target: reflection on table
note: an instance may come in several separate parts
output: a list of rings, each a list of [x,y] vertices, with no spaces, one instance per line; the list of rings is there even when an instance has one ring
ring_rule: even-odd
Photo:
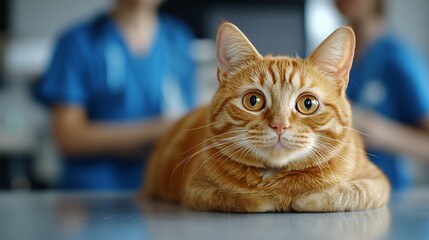
[[[0,193],[0,231],[2,239],[267,239],[424,239],[429,239],[429,233],[427,229],[429,222],[429,189],[416,189],[411,191],[393,194],[392,200],[389,207],[365,211],[353,212],[303,214],[295,213],[234,214],[193,211],[177,205],[152,201],[134,202],[132,193]]]

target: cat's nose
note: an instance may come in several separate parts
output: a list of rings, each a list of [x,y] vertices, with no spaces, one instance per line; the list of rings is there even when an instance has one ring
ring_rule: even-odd
[[[270,127],[276,131],[278,135],[279,135],[284,132],[284,131],[290,127],[289,123],[285,122],[274,122],[270,124]]]

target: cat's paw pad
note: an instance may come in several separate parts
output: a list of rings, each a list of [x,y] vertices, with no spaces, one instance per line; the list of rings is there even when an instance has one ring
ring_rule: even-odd
[[[320,193],[314,193],[307,195],[306,195],[299,197],[293,201],[291,206],[292,210],[299,212],[324,212],[328,209],[328,204],[329,194],[322,192]]]

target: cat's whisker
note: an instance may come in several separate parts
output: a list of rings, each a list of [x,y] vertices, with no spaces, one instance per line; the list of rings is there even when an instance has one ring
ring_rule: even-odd
[[[250,143],[244,146],[243,149],[244,149],[242,153],[240,153],[239,158],[244,159],[246,159],[247,155],[252,151],[254,151],[254,144],[255,143],[251,142],[253,144],[250,144]]]
[[[218,156],[218,160],[217,158],[212,165],[208,167],[209,170],[213,168],[219,160],[222,160],[222,163],[221,164],[225,162],[225,161],[229,159],[229,157],[225,157],[223,158],[220,156],[219,158]],[[230,152],[235,149],[237,144],[236,144],[232,146],[226,150],[226,154]],[[214,171],[212,171],[208,179],[207,178],[207,182],[209,182],[213,173],[217,170],[220,165],[218,165]],[[221,154],[220,150],[216,155],[220,155]]]
[[[245,142],[238,142],[234,147],[228,150],[229,151],[225,153],[225,154],[233,156],[234,155],[239,151],[242,149],[238,148],[233,154],[228,154],[232,151],[238,146],[242,145]],[[212,178],[213,173],[215,173],[218,168],[226,161],[230,158],[226,157],[212,172],[209,177],[207,181],[208,182],[210,182],[211,176]],[[210,166],[209,170],[210,169],[217,163],[220,158],[219,159],[215,161],[215,163],[211,166]]]
[[[248,148],[252,148],[254,146],[250,144],[246,144],[243,148],[244,150],[240,153],[239,158],[245,159],[245,158],[247,154],[246,155],[245,153],[249,151]],[[244,153],[245,155],[243,155]]]
[[[216,124],[216,122],[212,122],[214,123],[210,123],[202,126],[186,129],[182,130],[183,131],[187,131],[185,132],[189,131],[192,131],[202,129]]]
[[[214,173],[215,173],[218,168],[227,160],[228,160],[228,158],[224,158],[226,159],[223,159],[223,161],[212,171],[207,180],[207,183],[209,183],[213,174]],[[216,162],[217,164],[217,161],[222,158],[220,158],[216,160],[215,164]],[[213,167],[212,165],[211,167]]]
[[[193,173],[193,175],[199,171],[205,164],[209,159],[213,157],[221,154],[222,153],[221,150],[219,150],[213,154],[206,159],[204,161],[201,165],[200,163],[200,167]],[[232,146],[236,145],[236,144],[241,142],[237,142],[235,143],[233,143],[230,147],[229,145],[226,149],[231,147]],[[224,144],[230,143],[233,141],[229,142],[228,142]],[[186,169],[186,164],[185,167]],[[244,137],[243,139],[245,139]],[[222,145],[224,145],[223,143]],[[218,146],[220,146],[219,144]]]
[[[225,156],[225,154],[228,155],[229,152],[234,149],[242,143],[237,142],[239,143],[235,143],[228,147],[223,149],[224,150],[224,154],[221,150],[219,150],[214,154],[212,154],[209,158],[205,160],[203,164],[201,164],[201,166],[205,164],[209,159],[215,156],[217,156],[223,154]],[[210,169],[221,159],[223,158],[219,157],[218,159],[214,161],[214,163],[210,166],[207,168]],[[224,158],[223,162],[224,161],[230,158],[226,157],[224,157]],[[209,182],[210,178],[210,176],[208,179]]]
[[[214,170],[213,172],[212,170],[209,176],[206,181],[208,185],[208,183],[210,183],[212,176],[215,172],[224,162],[228,160],[228,158],[221,158],[219,157],[209,168],[210,171],[212,167],[213,168],[220,160],[220,164],[218,165],[217,166]]]
[[[373,157],[378,158],[379,158],[379,157],[373,154],[367,152],[359,148],[358,148],[352,144],[344,142],[334,138],[326,136],[320,134],[316,134],[318,137],[326,139],[335,141],[346,146],[354,149],[361,152]]]
[[[330,156],[334,157],[341,156],[340,151],[342,150],[338,148],[334,148],[333,146],[329,145],[327,145],[323,142],[318,141],[316,145],[315,143],[313,146],[314,147],[310,149],[311,151],[312,152],[318,156],[317,159],[319,159],[323,160],[323,163],[326,164],[329,169],[335,180],[337,180],[337,177],[333,175],[333,172],[329,162],[331,158],[328,158],[328,156],[322,156],[324,155],[320,152],[323,151],[327,152]],[[342,173],[338,172],[338,174],[340,174],[342,178],[346,178],[345,177]]]
[[[320,150],[328,151],[327,152],[333,155],[335,154],[336,157],[339,157],[347,163],[353,164],[354,167],[357,167],[364,176],[366,178],[368,177],[366,173],[356,162],[346,158],[347,157],[340,153],[339,153],[337,148],[331,145],[328,145],[321,143],[317,146]],[[337,151],[334,152],[333,150],[337,150]],[[320,148],[321,147],[323,148]]]
[[[317,148],[316,146],[314,153],[318,156],[323,160],[325,166],[327,166],[332,176],[335,181],[339,181],[338,180],[337,176],[333,173],[332,168],[331,168],[329,163],[329,159],[326,159],[319,151],[315,151],[317,150]]]
[[[216,147],[227,144],[231,142],[239,140],[241,137],[246,135],[246,133],[244,133],[232,137],[221,139],[217,142],[213,143],[210,145],[193,154],[191,158],[192,158],[196,155],[208,149],[205,149],[210,146]],[[217,144],[219,145],[216,145]]]
[[[350,159],[347,159],[346,156],[342,155],[337,155],[337,157],[339,157],[343,160],[348,164],[352,164],[352,167],[356,167],[361,173],[363,176],[363,178],[368,178],[368,176],[366,172],[355,162],[354,161],[350,161]]]
[[[221,145],[226,144],[228,143],[236,140],[242,136],[246,135],[246,133],[243,133],[241,134],[227,138],[219,139],[219,141],[214,142],[209,145],[206,146],[193,154],[187,157],[193,158],[192,157],[196,155],[197,155],[202,152],[206,150],[212,148],[210,147],[214,147],[218,146],[215,144],[219,144]],[[211,138],[207,140],[213,140],[215,139]]]
[[[239,133],[246,132],[244,133],[249,133],[253,132],[251,130],[243,129],[244,130],[239,130],[231,131],[216,135],[209,138],[196,145],[184,152],[180,153],[179,154],[179,155],[184,154],[188,152],[205,143],[208,141],[212,140],[216,138],[220,138],[225,136],[226,135],[235,133]],[[225,140],[225,138],[224,138],[220,140]]]
[[[319,136],[326,139],[328,139],[333,140],[348,147],[358,151],[367,155],[375,158],[379,158],[379,157],[373,154],[367,152],[351,144],[340,141],[340,140],[329,137],[323,136]]]
[[[373,136],[367,133],[362,132],[352,127],[344,126],[340,126],[343,128],[349,129],[358,133],[367,137],[368,137],[372,138]]]
[[[314,149],[310,148],[310,151],[307,153],[309,153],[312,160],[315,161],[316,164],[320,170],[322,177],[323,181],[325,181],[325,178],[324,173],[318,160],[319,160],[315,154],[314,151]]]
[[[222,154],[222,152],[223,151],[219,150],[213,154],[206,159],[204,161],[200,166],[192,175],[193,175],[199,171],[207,161],[209,161],[212,157]],[[243,142],[243,139],[245,140],[246,140],[246,138],[242,138],[242,139],[236,139],[233,141],[239,141],[235,143],[234,143],[231,145],[226,147],[225,149],[230,149],[230,148],[235,146],[239,144],[243,144],[240,142]],[[232,141],[228,142],[226,143],[231,143]],[[186,169],[186,164],[185,167]]]
[[[234,141],[238,138],[246,134],[244,133],[233,137],[220,140],[220,142],[215,142],[203,148],[189,156],[179,162],[173,169],[172,173],[170,177],[170,184],[171,184],[174,174],[179,167],[184,164],[185,164],[184,171],[186,167],[186,165],[192,158],[201,153],[212,148],[213,148],[227,144]]]

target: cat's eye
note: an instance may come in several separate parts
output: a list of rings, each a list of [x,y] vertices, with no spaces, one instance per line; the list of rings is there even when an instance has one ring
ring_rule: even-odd
[[[261,93],[257,91],[253,91],[245,94],[242,100],[243,104],[245,108],[251,111],[258,111],[264,108],[265,106],[265,99],[262,93]]]
[[[301,113],[307,115],[315,113],[318,110],[319,106],[319,102],[316,97],[307,94],[299,97],[297,102],[296,105],[296,109]]]

